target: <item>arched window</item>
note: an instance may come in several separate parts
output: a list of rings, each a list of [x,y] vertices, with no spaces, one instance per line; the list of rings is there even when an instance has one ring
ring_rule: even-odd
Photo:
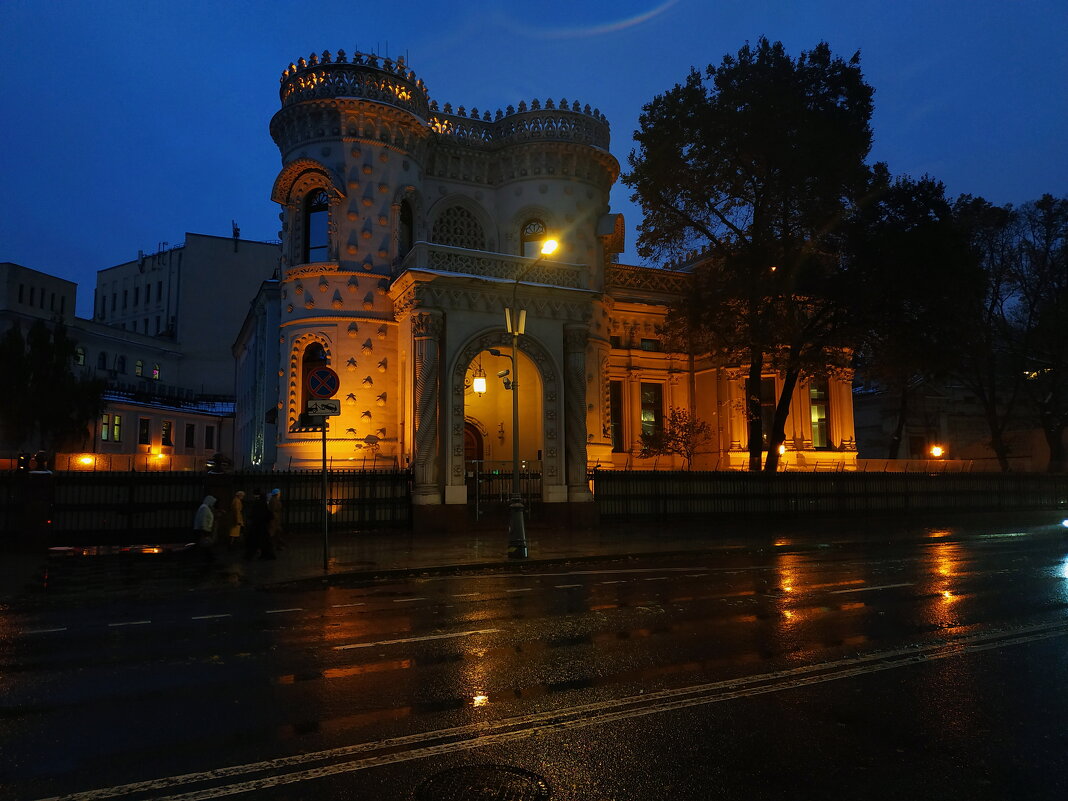
[[[328,260],[329,254],[329,197],[324,189],[315,189],[309,193],[304,202],[304,263],[322,262]]]
[[[548,231],[543,221],[539,219],[530,219],[522,225],[520,240],[520,255],[529,258],[535,258],[541,255],[542,244],[548,236]]]
[[[144,364],[143,360],[137,360],[135,363],[135,376],[144,376]]]
[[[84,366],[86,363],[86,353],[85,348],[81,346],[76,346],[74,354],[74,363],[79,366]]]
[[[314,342],[305,347],[301,364],[301,404],[300,411],[303,416],[309,397],[307,387],[308,375],[317,368],[328,366],[328,358],[322,343]]]
[[[153,365],[152,376],[152,380],[159,380],[161,376],[160,366],[158,363]]]
[[[453,206],[444,210],[438,217],[433,226],[431,234],[431,241],[450,246],[475,250],[486,250],[486,238],[483,228],[473,213],[462,206]]]
[[[116,360],[116,368],[117,372],[121,374],[125,374],[126,370],[126,359],[124,355],[119,355]]]
[[[414,235],[414,225],[412,209],[410,204],[406,199],[400,202],[398,225],[398,260],[403,260],[405,256],[409,253],[413,245]]]
[[[97,367],[99,369],[106,369],[107,361],[107,356],[106,352],[102,351],[98,354]]]

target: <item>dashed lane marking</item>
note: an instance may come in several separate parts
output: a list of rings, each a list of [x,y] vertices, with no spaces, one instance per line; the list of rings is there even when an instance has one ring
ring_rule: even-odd
[[[828,594],[840,594],[860,592],[874,591],[886,589],[914,586],[913,581],[904,583],[867,587],[852,588],[832,591]]]
[[[334,604],[333,603],[332,608],[336,608],[351,607],[362,606],[366,604],[363,602],[354,602],[356,603]]]
[[[118,627],[127,626],[144,625],[149,624],[153,621],[149,620],[140,620],[138,621],[131,621],[113,622],[108,624],[109,627]]]
[[[53,628],[45,628],[41,629],[29,630],[23,633],[28,634],[38,634],[65,631],[67,630],[67,627],[55,627]]]
[[[511,593],[528,592],[532,591],[532,588],[515,588],[513,589],[507,589],[506,592]]]
[[[479,592],[471,592],[467,593],[453,594],[452,597],[456,598],[471,597],[476,596],[482,594]]]
[[[279,609],[265,610],[265,614],[271,614],[300,611],[303,611],[303,608],[283,608]]]
[[[200,620],[215,619],[231,617],[233,616],[229,613],[222,613],[218,614],[213,614],[193,616],[190,618],[193,620]]]
[[[578,584],[563,584],[561,585],[555,585],[555,588],[579,588],[584,585]]]
[[[417,601],[426,600],[425,597],[414,597],[416,598],[393,599],[393,603],[397,603],[412,602]]]
[[[339,646],[334,646],[334,650],[347,650],[389,645],[464,637],[482,634],[489,634],[501,631],[495,628],[451,633],[380,641],[365,643],[357,643]]]

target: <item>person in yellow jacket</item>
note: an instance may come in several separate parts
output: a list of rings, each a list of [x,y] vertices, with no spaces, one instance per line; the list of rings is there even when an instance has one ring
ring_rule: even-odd
[[[232,548],[236,546],[242,534],[245,523],[244,514],[244,503],[245,491],[236,491],[233,496],[230,509],[230,525],[228,542],[228,546]]]

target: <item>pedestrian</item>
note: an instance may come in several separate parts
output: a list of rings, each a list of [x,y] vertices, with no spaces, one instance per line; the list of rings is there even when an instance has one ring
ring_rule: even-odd
[[[242,534],[245,523],[244,514],[244,504],[243,500],[245,496],[245,491],[236,491],[231,502],[231,516],[228,543],[228,549],[234,548],[238,543]]]
[[[253,493],[252,501],[248,506],[246,515],[247,527],[245,550],[245,560],[254,559],[258,553],[262,559],[275,559],[275,554],[269,538],[270,510],[261,489],[257,488]]]
[[[194,540],[196,547],[205,562],[213,561],[214,557],[212,549],[215,543],[215,516],[214,509],[217,499],[212,495],[208,494],[204,498],[195,515],[193,526]]]
[[[268,500],[268,506],[270,513],[268,533],[273,548],[278,549],[285,547],[285,542],[283,538],[283,508],[280,498],[280,489],[276,488],[271,491]]]

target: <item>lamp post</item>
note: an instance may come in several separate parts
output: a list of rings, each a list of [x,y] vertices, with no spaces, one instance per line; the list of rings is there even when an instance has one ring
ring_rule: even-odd
[[[529,555],[525,529],[524,508],[520,487],[519,468],[519,379],[518,371],[519,359],[519,336],[524,333],[525,321],[525,310],[520,312],[517,303],[518,286],[521,279],[543,259],[556,251],[558,244],[556,240],[546,239],[542,244],[540,255],[524,269],[518,269],[514,282],[511,306],[505,309],[506,329],[512,336],[512,375],[511,380],[512,404],[512,493],[509,505],[510,511],[508,531],[509,535],[507,555],[511,559],[525,559]],[[500,355],[491,350],[494,355]]]

